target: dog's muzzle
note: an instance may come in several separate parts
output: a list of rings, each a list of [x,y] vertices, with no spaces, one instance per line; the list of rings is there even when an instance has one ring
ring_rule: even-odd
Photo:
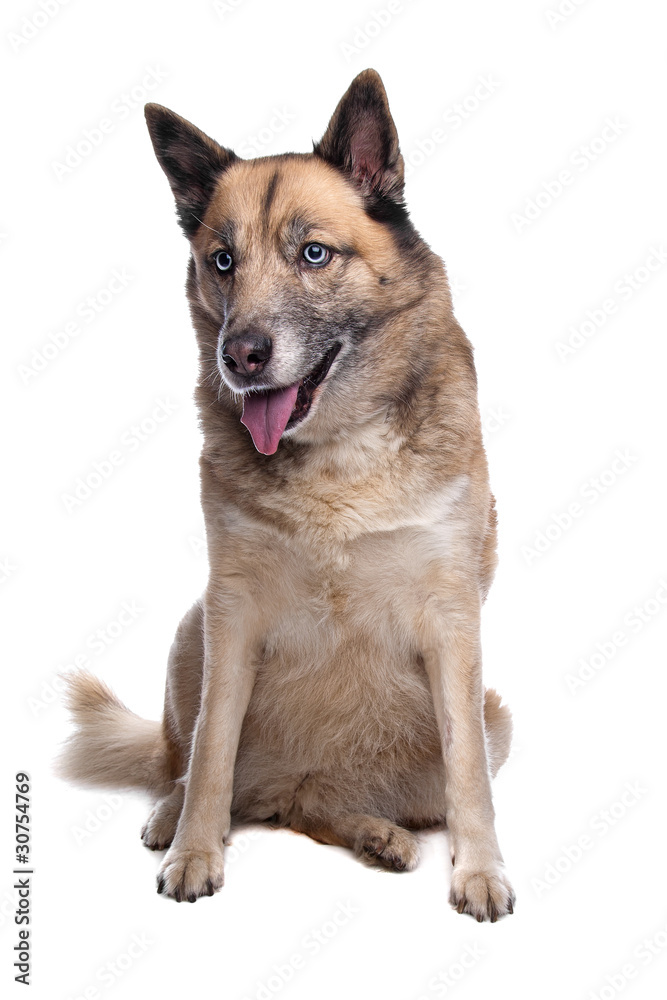
[[[272,354],[272,342],[269,337],[249,331],[241,334],[227,338],[222,345],[222,361],[228,369],[238,375],[245,376],[253,376],[262,372]]]

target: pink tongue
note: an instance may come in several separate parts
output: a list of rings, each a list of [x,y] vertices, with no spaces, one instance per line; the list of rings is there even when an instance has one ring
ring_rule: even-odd
[[[244,395],[244,404],[241,422],[250,432],[256,449],[262,454],[270,455],[276,452],[281,436],[289,420],[295,405],[299,386],[298,382],[284,389]]]

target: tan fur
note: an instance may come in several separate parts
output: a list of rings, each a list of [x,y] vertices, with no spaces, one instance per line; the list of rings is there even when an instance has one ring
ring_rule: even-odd
[[[150,789],[161,797],[142,834],[147,847],[171,846],[160,873],[160,888],[180,900],[211,893],[222,884],[222,846],[232,820],[266,820],[354,850],[361,858],[398,870],[413,868],[419,852],[414,830],[447,823],[455,865],[450,899],[459,910],[493,920],[512,909],[513,892],[505,877],[494,831],[490,781],[509,753],[512,719],[496,693],[482,688],[478,617],[495,569],[496,519],[482,441],[471,347],[454,318],[443,263],[403,226],[377,220],[368,199],[399,198],[403,167],[381,82],[368,70],[348,90],[315,154],[241,161],[171,113],[150,105],[147,114],[155,148],[171,184],[193,249],[187,288],[202,359],[197,395],[205,441],[201,462],[202,503],[207,527],[210,579],[205,595],[183,619],[170,654],[163,727],[136,719],[103,686],[84,674],[73,677],[71,706],[79,727],[64,755],[61,770],[73,780]],[[259,454],[240,420],[243,402],[219,360],[220,339],[248,326],[270,330],[273,344],[269,370],[276,386],[287,386],[310,371],[335,335],[342,346],[304,421],[286,429],[274,454]],[[216,158],[215,182],[199,204],[180,175],[182,151],[191,140]],[[334,250],[332,262],[317,272],[303,268],[299,239],[319,242]],[[233,240],[234,280],[223,284],[210,259]],[[378,129],[384,130],[382,169],[371,170]],[[335,160],[349,139],[350,167]]]
[[[77,720],[78,728],[68,741],[58,761],[56,770],[61,776],[85,786],[138,789],[162,795],[170,786],[169,747],[160,723],[144,720],[130,711],[101,680],[83,670],[66,676],[68,683],[66,705]]]

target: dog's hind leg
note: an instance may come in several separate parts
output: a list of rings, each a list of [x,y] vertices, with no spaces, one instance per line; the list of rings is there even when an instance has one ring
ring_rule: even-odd
[[[337,813],[328,811],[323,800],[322,791],[316,778],[308,776],[299,786],[293,807],[286,822],[290,829],[307,835],[321,843],[350,848],[364,862],[375,867],[379,866],[394,871],[410,871],[416,867],[419,856],[419,843],[414,833],[382,817],[359,813]]]
[[[342,814],[325,820],[314,817],[290,821],[290,828],[303,833],[322,843],[348,847],[364,862],[375,867],[379,866],[394,871],[410,871],[416,867],[419,859],[419,847],[417,838],[414,833],[384,818],[362,814]]]

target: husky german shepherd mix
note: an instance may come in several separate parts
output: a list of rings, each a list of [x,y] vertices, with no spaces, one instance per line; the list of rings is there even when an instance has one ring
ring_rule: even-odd
[[[168,850],[158,878],[158,891],[191,902],[223,885],[223,844],[234,821],[267,821],[352,850],[365,861],[401,872],[417,865],[417,830],[447,824],[452,854],[451,904],[481,921],[512,912],[514,898],[496,838],[490,781],[509,753],[512,719],[495,692],[482,687],[479,613],[495,569],[496,521],[482,440],[471,346],[455,320],[444,265],[415,232],[403,203],[403,162],[382,81],[368,69],[353,81],[312,154],[285,154],[244,161],[177,115],[152,103],[145,112],[157,159],[168,178],[191,250],[187,290],[200,351],[198,402],[204,438],[200,481],[211,571],[206,593],[181,621],[169,658],[163,723],[142,721],[91,674],[71,675],[69,701],[78,725],[60,760],[60,774],[82,784],[146,789],[157,801],[141,836],[148,848]]]

